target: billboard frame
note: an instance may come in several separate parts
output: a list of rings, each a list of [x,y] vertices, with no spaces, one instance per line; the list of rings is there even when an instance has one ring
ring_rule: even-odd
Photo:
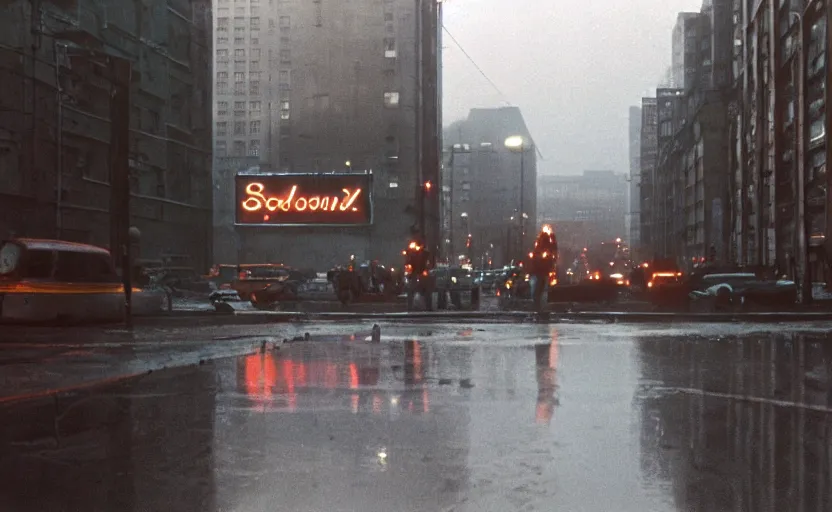
[[[234,211],[235,219],[234,226],[244,228],[264,228],[287,227],[297,228],[301,227],[308,228],[372,228],[375,220],[374,215],[375,211],[374,204],[374,179],[372,170],[366,172],[302,173],[235,173],[234,178]],[[254,178],[262,177],[266,178],[273,177],[326,177],[328,176],[342,177],[347,176],[359,176],[366,177],[368,181],[368,190],[369,214],[367,222],[361,223],[239,223],[239,209],[237,191],[238,179],[247,177]]]

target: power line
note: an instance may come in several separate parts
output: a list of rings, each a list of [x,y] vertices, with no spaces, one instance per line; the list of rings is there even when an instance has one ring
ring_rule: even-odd
[[[495,90],[503,99],[503,102],[510,107],[512,105],[505,94],[500,89],[486,74],[447,28],[443,23],[442,27],[445,32],[465,56],[477,70]]]
[[[503,102],[508,106],[512,106],[512,104],[504,93],[500,89],[493,80],[491,80],[459,42],[447,28],[443,23],[442,28],[468,60],[503,99]],[[535,150],[538,156],[541,160],[545,160],[542,153],[536,143],[535,146]]]

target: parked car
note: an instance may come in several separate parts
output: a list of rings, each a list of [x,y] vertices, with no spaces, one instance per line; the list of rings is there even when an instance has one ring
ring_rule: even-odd
[[[273,284],[278,284],[287,281],[295,283],[303,283],[309,280],[308,275],[291,267],[279,264],[248,264],[244,265],[238,265],[238,276],[231,284],[231,288],[235,290],[243,301],[252,300],[252,295],[256,292],[265,290]],[[274,290],[280,289],[279,287]]]
[[[759,307],[776,308],[792,307],[796,303],[797,291],[795,282],[788,280],[765,279],[754,273],[746,272],[710,274],[699,277],[692,285],[693,289],[690,293],[690,300],[695,301],[712,301],[713,308],[717,310],[727,310],[739,308]]]

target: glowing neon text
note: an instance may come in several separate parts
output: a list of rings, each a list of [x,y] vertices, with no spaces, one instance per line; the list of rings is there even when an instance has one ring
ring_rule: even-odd
[[[359,188],[352,190],[346,188],[342,189],[344,196],[340,199],[336,196],[310,196],[298,195],[298,185],[293,185],[285,197],[267,196],[265,186],[257,181],[246,186],[246,198],[242,203],[243,209],[249,212],[257,212],[265,209],[270,212],[304,212],[308,211],[315,212],[342,212],[351,211],[356,212],[360,209],[354,205],[363,189]]]

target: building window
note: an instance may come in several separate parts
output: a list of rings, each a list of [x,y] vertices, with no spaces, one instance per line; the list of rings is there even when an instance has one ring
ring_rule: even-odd
[[[228,19],[226,18],[230,15],[229,8],[225,7],[222,7],[217,10],[217,15],[218,17]]]
[[[245,56],[245,49],[235,49],[234,53],[235,59],[238,58],[244,58]]]
[[[235,15],[239,15],[237,16],[243,15],[244,17],[245,13],[245,7],[236,7],[235,10]]]
[[[259,16],[259,7],[255,6],[251,6],[253,7],[250,7],[250,15],[253,16]]]
[[[235,82],[244,82],[245,80],[245,73],[243,72],[235,72],[234,75]]]
[[[244,25],[245,21],[245,17],[243,16],[235,16],[234,21],[235,26],[239,26]]]
[[[469,182],[463,182],[462,185],[462,190],[465,191],[470,191],[471,189],[471,183]]]
[[[397,108],[399,105],[399,92],[384,92],[384,103],[385,107],[392,108]]]
[[[246,111],[245,110],[245,102],[243,101],[235,101],[234,104],[234,116],[245,116]]]
[[[268,24],[269,29],[274,29],[276,24],[274,19],[269,17]]]
[[[282,47],[286,47],[290,45],[290,38],[287,36],[281,36],[280,39],[280,46]]]
[[[291,59],[291,53],[290,49],[281,49],[280,52],[280,61],[283,63],[289,63]]]
[[[249,146],[249,156],[259,156],[260,152],[260,141],[255,139],[256,140],[251,140]]]
[[[239,37],[235,37],[234,40],[234,44],[237,45],[244,45],[245,43],[245,37],[241,37],[243,36]]]
[[[282,89],[286,89],[290,87],[290,70],[279,70],[279,87]]]
[[[245,125],[245,121],[236,121],[234,124],[234,135],[244,135],[246,134]]]
[[[218,45],[223,44],[227,44],[228,42],[228,37],[217,37],[217,39],[216,41]]]
[[[245,156],[246,149],[246,145],[244,141],[234,141],[233,152],[233,156]]]
[[[395,38],[385,38],[384,41],[385,50],[384,55],[387,58],[396,58],[396,53]]]
[[[218,27],[227,27],[229,24],[229,18],[227,17],[221,17],[217,18],[217,23]]]
[[[259,68],[259,60],[251,60],[249,64],[249,68],[252,70],[258,70]],[[259,75],[259,70],[258,73]]]
[[[216,84],[217,92],[217,94],[222,94],[220,95],[228,94],[228,82],[226,81],[220,81],[218,80]]]
[[[289,120],[290,118],[290,114],[289,110],[281,110],[280,113],[280,119],[283,120]]]
[[[234,32],[235,36],[243,35],[244,36],[246,31],[246,27],[234,27]]]
[[[290,28],[290,17],[288,16],[280,16],[279,19],[279,26],[282,28]]]
[[[387,22],[392,22],[394,19],[393,13],[389,12],[385,12],[387,13],[384,13],[384,21]]]
[[[259,44],[259,38],[253,37],[251,39],[251,43],[252,45],[256,45]]]
[[[257,48],[255,48],[250,50],[250,57],[253,59],[259,59],[261,55],[261,49]]]
[[[227,135],[227,122],[223,121],[221,122],[217,122],[216,125],[216,135],[219,136],[223,136]]]
[[[239,83],[235,83],[234,92],[235,95],[244,95],[246,94],[245,89],[245,85],[244,81]]]
[[[217,103],[217,115],[223,116],[228,114],[228,102],[224,101],[221,101]]]
[[[262,108],[261,103],[261,101],[253,101],[249,102],[249,108],[252,113],[256,113],[258,114],[260,113]]]
[[[259,80],[254,80],[249,82],[249,94],[254,95],[259,95],[260,93],[260,84]]]
[[[260,133],[261,123],[260,121],[251,121],[250,124],[250,134],[258,134]]]
[[[258,17],[251,17],[250,20],[250,28],[252,31],[256,31],[260,29],[260,18]]]
[[[217,72],[217,80],[227,80],[228,78],[228,72],[223,72],[225,71],[221,72]]]
[[[226,49],[219,49],[217,50],[216,51],[216,55],[218,59],[225,57],[226,59],[228,56],[228,50]]]
[[[217,156],[221,157],[225,157],[227,153],[227,145],[226,141],[217,141],[216,144],[216,150]]]

